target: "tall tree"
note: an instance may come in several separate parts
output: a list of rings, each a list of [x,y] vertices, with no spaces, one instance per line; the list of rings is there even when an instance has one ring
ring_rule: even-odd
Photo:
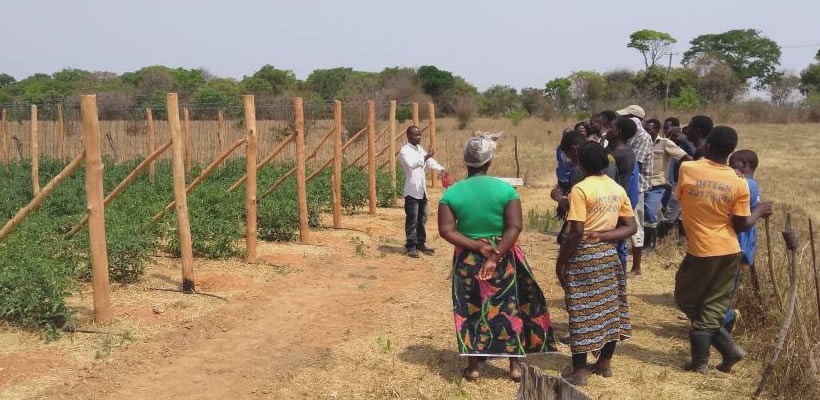
[[[699,56],[706,54],[721,60],[731,67],[739,78],[745,82],[754,79],[756,88],[761,89],[772,82],[778,75],[776,70],[780,63],[781,49],[776,42],[762,35],[759,31],[752,29],[732,30],[718,34],[707,34],[698,36],[691,41],[691,48],[684,53],[682,62],[685,66]]]
[[[280,95],[286,90],[295,88],[297,84],[297,79],[293,71],[289,70],[278,69],[269,64],[262,67],[256,72],[253,74],[252,78],[261,79],[268,82],[274,95]],[[259,86],[258,82],[254,85]]]
[[[646,70],[649,70],[650,66],[654,66],[663,55],[668,52],[672,45],[678,42],[670,34],[663,32],[647,29],[644,29],[634,32],[630,36],[630,41],[627,45],[628,48],[633,48],[639,51],[644,58]]]
[[[450,72],[445,70],[441,70],[434,66],[422,66],[418,69],[417,73],[419,80],[425,92],[436,100],[450,89],[454,87],[456,83],[455,76]]]
[[[802,94],[807,95],[812,92],[820,92],[820,63],[815,63],[810,65],[800,73],[800,81],[799,88]]]
[[[794,74],[783,72],[781,72],[778,77],[774,79],[772,83],[768,87],[769,95],[770,93],[772,104],[781,105],[788,103],[793,94],[797,91],[800,83],[800,78]]]
[[[570,89],[572,85],[572,81],[567,78],[556,78],[546,83],[544,94],[554,102],[560,109],[564,110],[569,107],[572,99],[572,95]]]

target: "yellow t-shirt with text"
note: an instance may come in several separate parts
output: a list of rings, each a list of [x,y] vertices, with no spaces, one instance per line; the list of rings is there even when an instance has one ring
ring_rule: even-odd
[[[603,232],[615,229],[619,217],[633,217],[634,215],[629,199],[623,187],[606,175],[588,176],[573,187],[568,198],[569,204],[569,209],[567,220],[584,222],[584,232]]]
[[[688,254],[698,257],[707,257],[728,255],[740,252],[739,243],[731,221],[731,216],[750,216],[750,193],[746,180],[737,176],[736,172],[727,165],[722,165],[706,159],[696,161],[684,162],[680,168],[677,193],[681,206],[683,223],[686,233]]]

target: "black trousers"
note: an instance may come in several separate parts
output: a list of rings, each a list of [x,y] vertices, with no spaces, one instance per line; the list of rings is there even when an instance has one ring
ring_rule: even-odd
[[[425,194],[424,199],[417,199],[411,196],[405,196],[405,209],[406,219],[405,223],[406,241],[406,245],[407,249],[414,249],[425,245],[426,239],[426,235],[425,224],[427,220],[428,208],[428,200]]]

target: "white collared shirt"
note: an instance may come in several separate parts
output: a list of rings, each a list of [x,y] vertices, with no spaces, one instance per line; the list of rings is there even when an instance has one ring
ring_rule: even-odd
[[[419,145],[414,145],[408,142],[400,149],[399,159],[404,171],[405,179],[405,183],[403,193],[404,197],[410,196],[417,199],[423,199],[426,195],[426,182],[425,167],[441,172],[446,169],[431,157],[425,162],[426,151]]]

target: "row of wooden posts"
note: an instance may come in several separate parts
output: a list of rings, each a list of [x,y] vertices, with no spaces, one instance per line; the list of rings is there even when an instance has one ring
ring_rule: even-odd
[[[187,107],[183,111],[184,125],[180,123],[180,115],[177,93],[168,93],[166,101],[167,116],[170,129],[170,140],[156,149],[151,109],[146,110],[148,156],[106,196],[103,185],[103,165],[96,95],[81,96],[80,104],[84,135],[84,150],[77,154],[66,167],[41,189],[39,184],[38,157],[37,106],[31,105],[31,119],[32,183],[35,197],[0,229],[0,241],[4,238],[43,202],[50,193],[85,162],[85,178],[87,215],[67,234],[68,239],[88,225],[92,274],[93,299],[96,323],[105,324],[112,319],[108,282],[108,264],[105,235],[104,208],[129,186],[139,175],[148,170],[150,182],[154,181],[154,161],[167,150],[171,149],[174,200],[152,218],[149,224],[157,222],[169,211],[175,208],[181,249],[182,291],[188,293],[195,292],[192,243],[186,196],[227,158],[234,151],[244,144],[246,148],[246,174],[227,190],[232,191],[246,184],[246,245],[248,262],[255,262],[258,256],[257,243],[257,202],[272,192],[289,176],[296,174],[300,239],[302,243],[310,243],[306,190],[306,183],[332,164],[333,227],[337,229],[341,228],[341,187],[343,151],[366,132],[368,148],[350,166],[367,156],[369,214],[376,215],[376,185],[377,157],[388,151],[389,158],[383,166],[389,166],[392,186],[396,186],[396,144],[403,136],[405,132],[396,132],[396,100],[390,103],[389,126],[377,138],[375,120],[375,102],[367,101],[368,119],[366,127],[342,144],[342,102],[334,101],[334,126],[322,139],[310,155],[306,155],[304,132],[304,114],[302,98],[294,98],[294,132],[284,140],[261,162],[257,162],[257,134],[254,95],[244,96],[245,137],[226,148],[222,128],[219,135],[219,154],[189,185],[185,185],[185,174],[191,171],[191,138]],[[257,193],[257,170],[271,161],[290,143],[296,143],[296,166],[277,181],[259,197]],[[316,157],[320,148],[331,136],[335,137],[333,157],[306,177],[306,161]],[[0,124],[0,142],[4,165],[9,164],[7,112],[3,109]],[[428,103],[429,124],[421,130],[429,130],[430,148],[436,147],[436,125],[434,104]],[[62,109],[57,107],[59,147],[64,158],[65,144],[62,129]],[[376,154],[376,143],[384,134],[389,134],[387,146]],[[412,103],[413,125],[419,125],[418,103]],[[224,120],[219,112],[220,128]],[[436,176],[431,180],[436,186]]]

